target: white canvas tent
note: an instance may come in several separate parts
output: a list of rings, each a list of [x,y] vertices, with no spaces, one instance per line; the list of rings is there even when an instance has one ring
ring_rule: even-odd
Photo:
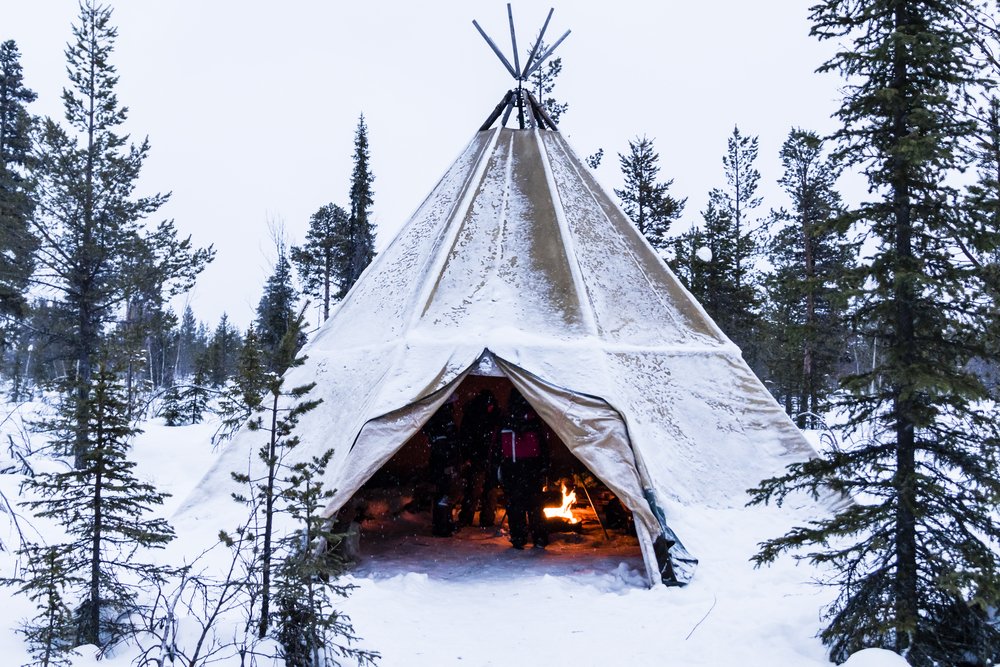
[[[555,130],[496,128],[479,132],[393,241],[377,258],[306,348],[307,363],[289,372],[288,386],[316,381],[312,396],[324,399],[321,406],[303,416],[298,431],[303,442],[289,455],[299,461],[334,447],[328,482],[337,491],[327,511],[336,511],[414,435],[468,373],[503,373],[527,397],[571,452],[632,511],[651,583],[660,580],[668,545],[678,580],[688,581],[695,562],[668,528],[664,506],[743,506],[747,488],[814,452],[742,359],[741,354],[691,297]],[[228,495],[230,471],[244,470],[259,446],[259,434],[242,433],[232,440],[185,510],[195,514],[206,496]]]

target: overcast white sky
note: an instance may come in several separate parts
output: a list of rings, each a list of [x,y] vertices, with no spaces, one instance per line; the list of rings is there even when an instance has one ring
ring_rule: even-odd
[[[353,135],[359,114],[364,111],[370,131],[379,248],[387,244],[473,135],[512,81],[470,23],[475,18],[511,57],[505,2],[368,0],[364,2],[229,0],[118,0],[112,3],[119,36],[114,61],[120,74],[119,100],[131,109],[128,129],[136,139],[148,135],[152,147],[140,190],[174,193],[157,218],[171,218],[200,245],[214,244],[219,254],[189,298],[197,316],[213,325],[224,310],[242,328],[249,323],[274,257],[267,221],[282,221],[292,244],[302,241],[310,214],[328,201],[347,206]],[[835,47],[809,38],[808,5],[800,0],[646,0],[521,2],[512,4],[522,57],[550,7],[556,8],[546,38],[574,31],[557,52],[565,64],[555,94],[571,105],[559,128],[582,156],[603,147],[606,155],[598,176],[609,188],[619,185],[618,155],[637,134],[652,137],[661,157],[661,177],[675,179],[672,194],[689,198],[683,224],[698,221],[709,189],[722,184],[721,158],[732,126],[759,137],[764,209],[785,204],[775,183],[780,174],[777,152],[792,126],[830,132],[840,82],[835,75],[813,73]],[[0,0],[0,38],[17,40],[27,83],[39,96],[32,113],[63,118],[59,94],[66,82],[63,51],[78,10],[76,0]]]

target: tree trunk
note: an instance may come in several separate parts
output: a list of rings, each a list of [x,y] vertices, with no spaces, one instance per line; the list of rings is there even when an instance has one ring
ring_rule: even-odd
[[[815,262],[813,242],[813,230],[809,217],[808,207],[803,213],[802,225],[805,272],[805,277],[808,285],[806,295],[806,315],[802,374],[802,400],[800,406],[800,412],[816,412],[816,392],[814,351],[816,334],[818,330],[816,319],[815,276]],[[811,417],[803,420],[803,423],[811,422]]]
[[[262,591],[261,616],[259,630],[259,636],[262,640],[267,634],[269,619],[270,585],[273,519],[274,509],[274,486],[277,469],[277,423],[279,391],[275,390],[272,394],[272,399],[270,437],[268,452],[268,474],[265,492],[265,517],[264,540],[262,552]]]
[[[333,269],[331,253],[327,253],[325,259],[325,268],[323,280],[324,282],[323,315],[323,319],[324,323],[329,317],[331,293],[331,286]]]
[[[95,467],[94,492],[93,498],[94,508],[94,528],[91,546],[90,565],[90,615],[88,632],[84,638],[84,642],[100,646],[100,629],[101,607],[100,587],[101,557],[101,547],[103,524],[103,463],[99,461]],[[98,452],[101,446],[100,441],[102,435],[98,432]]]
[[[889,356],[897,365],[894,392],[894,411],[896,446],[896,468],[894,482],[897,499],[895,526],[896,570],[895,602],[896,650],[903,655],[912,644],[912,635],[917,626],[918,616],[916,532],[916,483],[913,387],[909,376],[914,362],[915,340],[913,305],[915,301],[911,208],[911,195],[909,187],[909,168],[904,157],[897,154],[892,160],[892,186],[896,255],[893,279],[893,296],[895,303],[895,354]],[[892,119],[894,139],[897,147],[908,137],[909,77],[905,53],[898,49],[894,53],[894,87],[899,93]],[[901,32],[909,26],[908,10],[901,2],[895,9],[896,31]]]
[[[98,329],[92,313],[93,307],[85,298],[79,304],[78,324],[79,336],[77,343],[77,365],[75,381],[76,387],[74,464],[77,469],[81,469],[89,444],[89,419],[88,415],[93,362],[92,352],[97,346]],[[89,283],[85,282],[81,289],[90,291]]]
[[[96,310],[92,301],[95,297],[94,272],[92,264],[94,252],[95,211],[94,180],[96,167],[95,152],[95,99],[97,95],[96,66],[94,55],[97,51],[94,17],[92,13],[89,17],[91,35],[88,84],[87,155],[84,183],[83,230],[79,261],[82,265],[75,268],[78,292],[76,296],[79,304],[78,323],[80,329],[77,353],[77,386],[75,467],[79,469],[83,464],[83,457],[86,453],[88,435],[87,408],[92,370],[92,354],[97,345],[96,341],[99,331],[95,324]]]

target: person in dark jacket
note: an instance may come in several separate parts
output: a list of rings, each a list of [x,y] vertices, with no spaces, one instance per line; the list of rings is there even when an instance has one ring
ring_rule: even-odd
[[[432,535],[446,537],[451,535],[456,531],[452,518],[453,506],[456,496],[460,491],[459,464],[460,451],[454,411],[455,399],[450,397],[438,410],[423,427],[423,433],[427,437],[430,449],[429,462],[429,480],[434,488],[432,511]]]
[[[548,465],[548,445],[545,427],[540,417],[518,390],[512,389],[507,415],[500,433],[502,482],[507,502],[507,511],[512,545],[516,549],[524,549],[529,533],[535,548],[544,548],[548,543],[548,535],[543,512],[543,484]]]
[[[499,405],[493,393],[484,388],[465,405],[461,424],[462,468],[464,487],[461,510],[459,514],[459,525],[472,525],[477,505],[480,509],[479,522],[481,527],[494,526],[497,488],[495,448],[502,416]]]

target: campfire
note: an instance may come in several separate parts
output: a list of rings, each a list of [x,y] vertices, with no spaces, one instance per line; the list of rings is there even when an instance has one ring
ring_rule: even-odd
[[[549,506],[542,509],[550,530],[578,530],[579,526],[580,520],[573,515],[572,506],[577,500],[575,490],[569,491],[565,483],[561,484],[561,504],[558,506]]]

